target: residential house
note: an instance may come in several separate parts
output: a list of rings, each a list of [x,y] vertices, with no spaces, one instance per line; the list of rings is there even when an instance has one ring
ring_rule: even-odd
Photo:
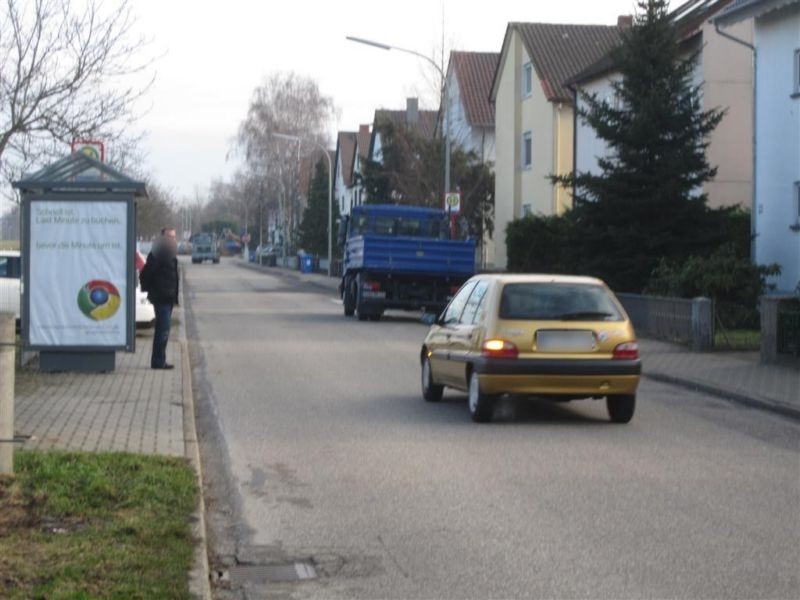
[[[341,215],[348,215],[353,205],[353,166],[357,143],[357,132],[339,131],[337,138],[334,163],[334,198],[339,204],[339,210]]]
[[[449,112],[449,135],[451,142],[467,152],[473,152],[484,163],[495,163],[495,107],[489,100],[494,75],[500,55],[496,53],[451,51],[445,82],[445,96]],[[445,129],[444,111],[440,111],[437,126],[437,135]]]
[[[752,85],[753,77],[752,54],[748,48],[734,44],[716,34],[709,19],[730,4],[732,0],[691,0],[682,4],[670,14],[679,30],[681,50],[686,57],[696,54],[698,58],[694,77],[695,83],[702,85],[703,109],[724,108],[728,113],[711,136],[707,157],[710,164],[719,168],[714,180],[706,183],[703,190],[709,198],[709,205],[713,207],[734,206],[750,207],[752,199],[752,122],[753,102]],[[576,105],[585,109],[584,93],[615,103],[613,83],[622,79],[610,56],[606,56],[568,81],[567,85],[574,90]],[[575,114],[575,147],[574,166],[576,172],[599,173],[598,160],[609,156],[610,152],[605,143],[588,124]],[[731,30],[735,35],[749,43],[752,39],[752,20],[743,20]]]
[[[308,205],[308,200],[311,188],[312,181],[316,171],[316,166],[321,160],[325,169],[326,176],[329,163],[321,149],[315,149],[309,154],[301,158],[299,176],[299,190],[301,206],[305,209]],[[336,156],[334,151],[326,150],[328,156],[332,165],[335,163]]]
[[[505,268],[507,263],[505,230],[508,223],[527,214],[560,214],[571,205],[571,194],[560,186],[553,185],[548,176],[569,174],[573,168],[573,95],[562,83],[606,54],[619,40],[619,26],[542,24],[538,23],[510,23],[507,28],[491,89],[490,98],[495,107],[496,160],[495,165],[495,267]]]
[[[414,130],[417,134],[430,139],[435,136],[438,111],[420,110],[417,98],[407,98],[406,110],[393,110],[379,109],[375,111],[368,156],[370,160],[381,162],[382,158],[382,146],[381,131],[383,126],[390,123],[396,126],[406,127]]]
[[[753,216],[755,236],[754,259],[760,264],[779,263],[783,272],[774,281],[779,292],[793,292],[800,286],[800,0],[736,0],[713,20],[732,50],[742,44],[734,42],[736,28],[752,19],[754,23],[753,48],[755,55],[755,80],[754,91],[755,115],[754,208]],[[741,41],[748,44],[747,37]]]
[[[361,124],[356,137],[356,147],[354,153],[352,181],[352,197],[354,206],[359,206],[365,203],[366,199],[366,191],[363,185],[363,172],[364,162],[368,159],[371,142],[370,124]]]
[[[340,214],[347,215],[354,206],[359,206],[365,202],[366,196],[361,177],[364,162],[368,156],[371,143],[370,125],[361,125],[358,132],[339,132],[334,161],[334,197],[339,203]]]

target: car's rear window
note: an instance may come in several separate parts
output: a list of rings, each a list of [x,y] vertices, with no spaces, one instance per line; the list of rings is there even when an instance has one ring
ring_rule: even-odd
[[[20,257],[0,257],[0,278],[11,278],[16,279],[20,278],[21,266]]]
[[[573,320],[596,321],[622,321],[623,317],[613,300],[602,286],[590,284],[543,282],[534,283],[512,283],[504,286],[500,305],[500,318],[510,320]]]

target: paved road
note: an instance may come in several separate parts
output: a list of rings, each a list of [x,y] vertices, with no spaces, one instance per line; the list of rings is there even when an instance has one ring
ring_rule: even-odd
[[[640,389],[638,413],[630,425],[609,424],[603,403],[581,402],[558,407],[544,402],[504,401],[492,425],[471,424],[463,395],[448,392],[440,405],[425,404],[419,396],[417,352],[425,327],[399,315],[374,324],[345,319],[330,292],[289,278],[266,275],[226,263],[187,267],[190,319],[211,516],[214,563],[222,572],[235,561],[274,564],[298,561],[314,565],[320,578],[299,583],[237,584],[219,597],[360,598],[798,598],[800,592],[800,424],[702,395],[646,381]]]

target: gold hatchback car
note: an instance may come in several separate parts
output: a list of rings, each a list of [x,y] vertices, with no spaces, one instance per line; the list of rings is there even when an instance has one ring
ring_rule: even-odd
[[[560,401],[605,398],[611,422],[626,423],[632,420],[641,368],[634,329],[620,302],[602,281],[587,277],[540,275],[486,275],[474,276],[458,291],[439,318],[433,323],[421,349],[422,392],[426,401],[435,402],[441,399],[444,386],[468,392],[470,417],[477,422],[491,421],[495,399],[503,394],[542,397]]]

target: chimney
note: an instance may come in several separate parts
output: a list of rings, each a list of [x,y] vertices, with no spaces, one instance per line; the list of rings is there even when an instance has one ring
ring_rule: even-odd
[[[418,98],[407,98],[406,121],[407,126],[415,125],[418,121],[419,117]]]
[[[633,15],[619,15],[618,18],[618,27],[623,29],[627,29],[633,26]]]
[[[359,127],[359,134],[369,134],[370,124],[361,124]]]

